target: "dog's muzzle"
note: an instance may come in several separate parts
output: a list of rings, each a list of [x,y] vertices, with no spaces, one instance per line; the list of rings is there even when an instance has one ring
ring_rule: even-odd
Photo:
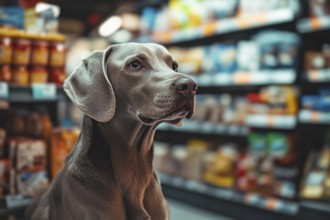
[[[174,81],[172,85],[173,85],[177,93],[178,93],[188,98],[195,95],[197,90],[197,85],[193,79],[186,77],[182,77]]]
[[[194,97],[196,94],[197,89],[197,85],[195,81],[190,78],[186,77],[181,77],[173,82],[173,84],[172,84],[178,94],[181,94],[186,100],[186,105],[184,106],[189,112],[186,116],[187,120],[188,119],[193,115],[195,102]]]

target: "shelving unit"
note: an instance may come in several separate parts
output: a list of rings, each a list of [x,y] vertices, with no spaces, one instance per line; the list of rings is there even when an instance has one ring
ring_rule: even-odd
[[[151,41],[164,44],[173,44],[181,42],[195,40],[211,36],[219,35],[229,33],[237,32],[255,28],[269,26],[293,21],[295,17],[293,11],[286,9],[280,9],[278,10],[269,12],[257,13],[252,15],[230,18],[222,19],[218,21],[200,26],[201,27],[192,28],[184,30],[176,31],[170,31],[153,33],[152,36],[145,36],[141,37],[136,41],[143,42],[149,42]]]
[[[330,82],[330,69],[327,69],[323,70],[311,70],[307,72],[306,73],[307,78],[308,82],[313,83],[325,83]]]
[[[165,195],[191,204],[239,219],[275,219],[324,220],[330,218],[330,205],[325,203],[293,201],[271,197],[265,197],[257,194],[241,193],[234,190],[221,188],[172,176],[161,173],[160,177]],[[198,27],[186,30],[154,33],[150,36],[143,36],[136,41],[143,42],[153,42],[160,43],[166,46],[181,46],[185,47],[201,45],[230,39],[235,41],[240,34],[243,38],[250,36],[257,31],[265,28],[284,27],[283,29],[297,32],[303,39],[307,33],[311,36],[315,32],[326,31],[330,30],[330,17],[314,18],[297,18],[294,12],[284,9],[271,12],[257,14],[252,17],[244,17],[228,18]],[[229,140],[233,142],[247,143],[247,133],[253,130],[263,131],[268,129],[283,132],[290,132],[301,129],[301,125],[318,124],[330,124],[330,114],[305,110],[300,110],[297,115],[268,115],[262,114],[250,115],[246,118],[244,126],[231,126],[220,124],[213,124],[208,122],[184,121],[182,128],[169,125],[160,126],[155,139],[174,144],[172,139],[196,138],[205,135],[206,138],[215,137],[220,140]],[[270,70],[251,72],[238,71],[233,73],[222,72],[209,74],[205,73],[194,77],[198,85],[198,94],[220,94],[224,93],[237,94],[243,94],[247,92],[256,92],[264,85],[294,85],[299,87],[330,83],[330,70],[302,72],[302,66],[293,69]]]
[[[295,201],[249,193],[243,193],[230,189],[222,188],[203,183],[164,174],[159,174],[165,195],[207,209],[241,219],[278,219],[287,220],[291,219],[304,220],[323,220],[330,219],[330,203],[315,201]],[[248,35],[264,28],[282,27],[286,30],[297,31],[292,27],[296,28],[302,37],[318,32],[330,30],[330,16],[318,18],[297,18],[293,11],[286,9],[281,9],[274,11],[259,13],[253,15],[229,18],[223,19],[194,28],[179,31],[161,32],[154,33],[149,36],[142,36],[135,40],[141,42],[153,42],[160,43],[166,46],[180,45],[191,46],[200,45],[204,43],[218,42],[225,35],[230,40],[232,35]],[[174,142],[181,138],[194,137],[205,137],[215,139],[230,140],[234,142],[247,142],[247,136],[251,129],[268,129],[281,130],[281,132],[290,132],[302,125],[330,125],[330,113],[320,112],[309,110],[300,110],[298,115],[272,115],[258,114],[246,116],[245,125],[236,125],[216,124],[208,122],[201,122],[189,120],[184,122],[182,127],[163,124],[158,129],[155,140],[165,140]],[[265,85],[290,85],[313,84],[330,82],[330,69],[303,72],[301,66],[296,69],[262,70],[254,72],[239,71],[232,73],[224,73],[203,74],[194,77],[199,86],[198,94],[219,94],[225,91],[231,93],[242,94],[248,91],[256,91]],[[9,104],[32,104],[49,103],[53,122],[56,126],[57,102],[67,99],[63,89],[52,85],[19,87],[0,83],[0,100]],[[13,214],[20,214],[31,201],[11,207],[7,204],[0,209],[0,218]],[[162,1],[149,1],[158,6],[163,3]],[[142,8],[151,3],[137,6]],[[301,79],[301,75],[306,76]]]
[[[257,85],[280,84],[291,84],[295,82],[296,78],[296,74],[295,70],[289,69],[285,69],[281,70],[268,70],[253,72],[243,72],[227,73],[207,74],[203,74],[199,76],[194,77],[199,86],[205,86],[203,87],[214,86],[234,86]]]
[[[63,89],[64,88],[59,87],[54,84],[36,84],[28,86],[18,86],[5,83],[1,82],[0,85],[0,102],[5,103],[6,108],[9,109],[11,105],[26,106],[31,106],[40,105],[47,106],[52,122],[55,126],[59,125],[58,118],[58,102],[67,100],[67,97]],[[0,202],[0,219],[7,217],[10,215],[18,216],[22,216],[25,210],[32,202],[32,198],[21,195],[10,195],[5,197]]]
[[[193,134],[194,133],[199,133],[224,136],[243,137],[245,137],[248,133],[249,132],[247,127],[246,126],[238,125],[232,125],[220,124],[204,122],[194,121],[188,121],[188,120],[183,123],[182,127],[179,127],[167,124],[162,124],[158,127],[158,131],[167,131],[180,132],[178,133],[184,132]]]
[[[296,117],[292,115],[270,115],[260,114],[257,114],[253,115],[248,115],[245,122],[248,126],[252,127],[265,128],[287,129],[293,129],[296,127],[297,123]]]
[[[296,215],[297,217],[300,207],[297,202],[271,197],[265,197],[260,195],[248,193],[241,193],[231,189],[221,188],[209,185],[204,183],[188,180],[178,177],[172,177],[168,175],[160,173],[159,175],[164,191],[165,195],[170,195],[175,198],[181,200],[190,200],[185,202],[192,203],[206,209],[229,215],[239,219],[250,219],[254,217],[261,216],[266,219],[293,219]]]
[[[322,112],[310,110],[301,110],[299,113],[299,121],[300,123],[319,124],[330,124],[330,113],[326,112]]]
[[[302,33],[309,33],[317,31],[326,30],[330,29],[330,16],[326,16],[322,17],[310,18],[306,18],[300,19],[297,23],[297,29]]]
[[[59,87],[54,84],[36,84],[29,86],[23,86],[9,85],[6,83],[0,82],[0,99],[5,100],[12,103],[25,103],[48,102],[56,102],[60,100],[64,100],[66,96],[64,92],[63,88]]]
[[[179,177],[172,177],[165,174],[159,174],[162,184],[172,186],[186,190],[200,193],[217,198],[234,202],[241,203],[246,205],[268,210],[285,214],[289,215],[293,215],[297,213],[299,209],[298,203],[291,201],[281,199],[266,197],[257,194],[249,193],[241,193],[231,189],[221,188],[203,183],[184,179]]]
[[[31,204],[32,200],[32,198],[21,195],[11,195],[7,196],[3,199],[0,200],[0,218],[4,218],[9,216],[10,215],[18,216],[22,216],[26,208],[27,207]]]
[[[304,215],[308,215],[305,217],[311,217],[320,216],[317,218],[323,219],[330,218],[330,213],[329,204],[324,202],[316,201],[304,200],[299,203],[304,211],[302,214]]]
[[[185,180],[179,177],[174,177],[164,174],[158,174],[160,178],[164,193],[172,198],[174,198],[189,203],[208,210],[231,216],[238,219],[247,220],[252,218],[257,219],[263,219],[276,220],[280,219],[285,220],[294,220],[292,219],[307,220],[314,219],[325,220],[329,219],[330,215],[329,204],[322,202],[304,200],[300,202],[272,197],[265,197],[257,194],[247,193],[241,193],[231,189],[220,188],[203,183],[193,181]]]

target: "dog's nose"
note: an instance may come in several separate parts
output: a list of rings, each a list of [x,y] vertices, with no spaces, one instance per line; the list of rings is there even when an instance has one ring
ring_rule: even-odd
[[[176,91],[184,96],[189,96],[191,94],[195,94],[197,89],[197,85],[194,80],[191,79],[187,77],[183,77],[178,79],[173,82],[173,85]]]

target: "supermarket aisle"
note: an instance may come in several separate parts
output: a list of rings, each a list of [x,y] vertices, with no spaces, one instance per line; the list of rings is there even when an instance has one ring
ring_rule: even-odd
[[[232,220],[234,219],[218,215],[192,206],[173,200],[168,199],[169,205],[170,203],[171,216],[170,220]]]

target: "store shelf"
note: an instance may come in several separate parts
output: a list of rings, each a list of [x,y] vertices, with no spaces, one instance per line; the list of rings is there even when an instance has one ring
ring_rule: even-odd
[[[0,215],[0,219],[7,217],[10,215],[21,216],[24,212],[26,208],[30,205],[32,201],[31,197],[27,197],[22,195],[11,195],[6,197],[2,199],[1,200]]]
[[[249,29],[261,27],[283,23],[293,21],[295,16],[293,11],[289,9],[279,9],[274,11],[266,12],[255,13],[252,15],[248,15],[231,18],[222,19],[218,21],[200,26],[195,28],[185,29],[187,30],[157,32],[150,36],[145,36],[138,39],[137,41],[142,42],[149,42],[151,41],[166,44],[173,43],[177,43],[181,42],[194,40],[216,35],[228,33],[241,31]]]
[[[296,78],[296,74],[295,70],[291,69],[283,69],[281,70],[265,70],[254,72],[245,72],[241,71],[233,73],[226,73],[208,74],[204,74],[200,76],[194,77],[198,85],[203,87],[214,86],[232,86],[255,85],[279,84],[290,84],[295,82]]]
[[[164,191],[165,195],[169,194],[173,196],[177,191],[177,196],[181,196],[181,199],[185,200],[185,199],[189,200],[191,198],[182,198],[193,196],[196,200],[186,201],[194,204],[198,201],[204,201],[204,208],[212,208],[221,213],[232,215],[239,219],[250,219],[254,216],[259,216],[259,219],[289,219],[298,213],[299,209],[299,204],[295,202],[276,198],[274,197],[267,197],[256,194],[247,193],[247,194],[238,192],[232,189],[221,188],[205,184],[200,182],[188,180],[178,177],[172,177],[161,172],[159,175]],[[255,213],[247,216],[244,215],[249,211]],[[260,213],[257,210],[265,211]],[[240,213],[236,211],[240,209]],[[251,208],[256,210],[249,210]],[[262,214],[263,218],[259,215]],[[167,191],[171,190],[171,192]]]
[[[0,219],[7,217],[11,215],[20,216],[24,213],[25,210],[28,205],[22,205],[24,206],[14,207],[16,208],[4,209],[0,209]]]
[[[330,113],[328,112],[323,112],[311,110],[303,109],[304,110],[300,110],[298,118],[300,123],[318,124],[330,124]]]
[[[257,114],[253,115],[249,115],[247,116],[245,121],[246,125],[253,127],[260,128],[265,128],[284,129],[292,129],[296,127],[297,121],[296,117],[292,115],[272,115],[260,114]]]
[[[21,86],[9,85],[8,88],[8,96],[7,98],[1,97],[5,100],[15,103],[19,102],[20,103],[24,103],[45,102],[56,102],[56,101],[65,99],[66,96],[63,89],[52,84],[46,84],[46,87],[39,89],[40,92],[43,88],[44,89],[45,95],[43,96],[39,94],[39,96],[34,94],[33,87],[34,86]],[[47,86],[51,86],[49,87],[48,88],[52,91],[48,92],[47,91]]]
[[[322,16],[324,17],[308,18],[302,19],[297,22],[297,29],[302,33],[309,33],[311,32],[323,30],[330,29],[330,16]]]
[[[329,220],[330,216],[330,203],[327,203],[318,201],[306,200],[302,200],[300,203],[300,204],[303,209],[307,209],[309,212],[313,213],[321,214],[328,217]]]
[[[246,126],[234,125],[227,125],[220,123],[216,123],[204,122],[189,120],[190,121],[185,120],[182,126],[182,127],[175,126],[163,123],[158,128],[159,131],[171,131],[180,132],[195,133],[199,133],[211,135],[217,135],[234,136],[241,137],[241,136],[245,137],[248,133],[249,131],[247,127]]]
[[[330,69],[326,69],[322,70],[311,70],[306,72],[307,80],[311,83],[329,83],[330,81]]]

